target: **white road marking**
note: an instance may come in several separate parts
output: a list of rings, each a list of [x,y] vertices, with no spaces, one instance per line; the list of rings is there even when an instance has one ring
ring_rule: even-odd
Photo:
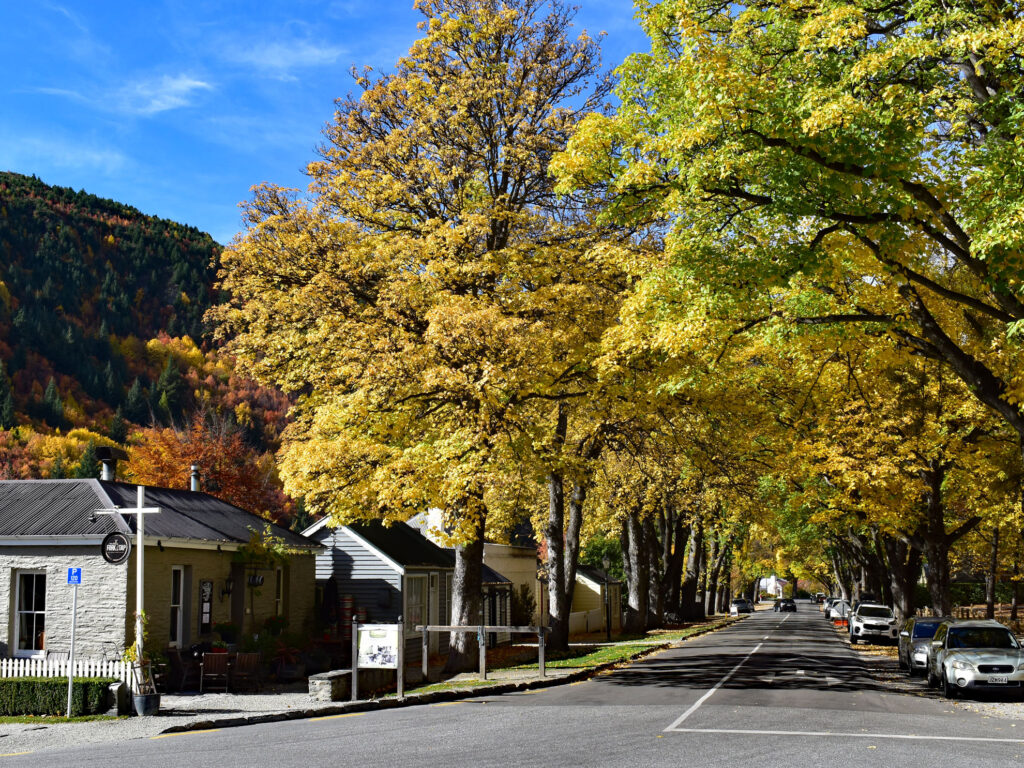
[[[1024,739],[983,737],[947,736],[907,734],[863,733],[854,733],[827,731],[813,732],[740,729],[716,729],[682,728],[671,727],[665,730],[681,733],[727,734],[742,735],[775,736],[836,737],[906,740],[954,741],[974,742],[986,742],[1024,744]]]
[[[760,649],[763,643],[759,643],[734,667],[719,681],[668,727],[664,731],[673,731],[692,714],[723,685],[727,682],[744,663],[755,653]]]

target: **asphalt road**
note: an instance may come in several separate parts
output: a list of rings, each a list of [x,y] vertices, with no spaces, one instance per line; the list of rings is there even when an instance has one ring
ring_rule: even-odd
[[[454,766],[552,765],[559,766],[781,766],[792,768],[828,765],[905,766],[1018,766],[1024,754],[1024,722],[994,719],[959,710],[936,698],[885,692],[866,675],[855,654],[832,631],[815,607],[804,603],[797,614],[758,613],[733,626],[627,667],[582,683],[461,702],[184,734],[69,750],[37,752],[0,759],[16,766],[187,766],[196,768],[437,765]]]

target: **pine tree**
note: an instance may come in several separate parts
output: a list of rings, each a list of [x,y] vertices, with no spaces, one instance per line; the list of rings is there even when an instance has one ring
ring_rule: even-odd
[[[148,423],[149,419],[149,411],[140,380],[136,377],[129,391],[124,404],[123,415],[125,419],[134,423],[141,424]]]
[[[8,389],[6,395],[0,408],[0,428],[7,430],[12,429],[16,424],[16,419],[12,392]]]
[[[156,384],[157,401],[159,408],[167,418],[172,419],[179,414],[184,387],[184,383],[181,373],[174,362],[173,356],[169,355],[164,368]]]
[[[50,479],[64,479],[66,476],[64,459],[62,455],[58,455],[51,466],[50,473]]]
[[[51,376],[44,393],[44,399],[45,419],[51,426],[56,427],[62,426],[64,419],[64,407],[58,391],[54,377]]]
[[[113,440],[120,444],[124,444],[127,438],[128,426],[122,414],[122,409],[119,407],[112,418],[108,430],[108,436]]]
[[[90,440],[82,454],[79,462],[74,468],[72,472],[72,477],[84,479],[93,478],[98,478],[100,474],[100,466],[96,451],[95,441]]]

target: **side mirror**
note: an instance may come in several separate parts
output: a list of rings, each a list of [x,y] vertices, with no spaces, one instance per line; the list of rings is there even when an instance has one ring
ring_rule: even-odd
[[[904,630],[899,633],[901,637],[908,638],[910,637],[910,633],[908,631]]]
[[[940,640],[936,641],[933,640],[930,645],[935,648],[939,648],[943,646],[943,641]]]

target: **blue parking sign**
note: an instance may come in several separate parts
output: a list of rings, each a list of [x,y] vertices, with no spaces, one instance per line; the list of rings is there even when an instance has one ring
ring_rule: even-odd
[[[67,583],[70,585],[80,585],[82,582],[82,568],[68,568],[68,578]]]

